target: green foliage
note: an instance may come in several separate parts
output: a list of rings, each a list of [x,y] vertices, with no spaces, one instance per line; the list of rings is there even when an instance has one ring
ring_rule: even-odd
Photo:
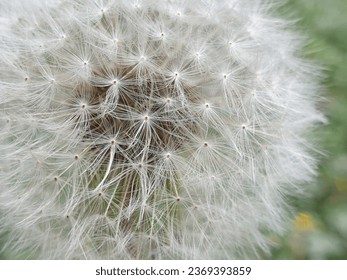
[[[292,11],[296,17],[301,19],[298,25],[311,40],[307,50],[311,58],[317,61],[324,67],[326,94],[327,101],[323,104],[329,123],[318,132],[318,136],[321,140],[326,156],[322,159],[320,167],[320,174],[314,186],[312,186],[313,196],[296,202],[301,212],[307,219],[303,219],[299,216],[293,223],[293,228],[283,241],[275,240],[280,244],[271,257],[277,259],[347,259],[347,127],[346,123],[347,117],[347,28],[347,2],[343,0],[333,0],[329,1],[319,0],[289,0],[287,5],[283,7],[285,11]]]

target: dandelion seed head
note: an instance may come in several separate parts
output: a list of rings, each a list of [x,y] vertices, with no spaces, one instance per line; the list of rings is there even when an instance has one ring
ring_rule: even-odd
[[[175,259],[256,258],[270,250],[270,241],[266,232],[282,233],[291,217],[286,197],[302,194],[301,187],[315,176],[316,163],[312,144],[304,135],[325,119],[316,107],[320,99],[317,85],[319,70],[297,54],[301,45],[287,23],[271,16],[272,8],[268,1],[252,0],[214,1],[166,1],[82,0],[48,1],[44,5],[39,1],[4,0],[0,5],[0,18],[6,18],[6,26],[0,29],[0,153],[0,191],[1,231],[10,231],[14,235],[4,246],[17,254],[30,248],[33,258],[65,259]]]

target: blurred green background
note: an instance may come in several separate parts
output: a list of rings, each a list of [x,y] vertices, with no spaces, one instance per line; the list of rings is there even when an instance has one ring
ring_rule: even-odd
[[[297,206],[299,213],[293,221],[291,229],[285,237],[272,237],[276,245],[269,259],[347,259],[347,115],[347,0],[288,0],[286,5],[282,7],[280,11],[282,15],[290,15],[294,18],[300,18],[297,27],[302,34],[306,34],[311,41],[307,48],[308,56],[324,66],[325,70],[326,101],[323,106],[329,121],[329,124],[319,129],[317,133],[326,155],[320,163],[318,180],[308,187],[311,195],[294,202]],[[0,260],[6,257],[0,254]]]
[[[347,259],[347,116],[347,0],[288,0],[287,4],[282,9],[284,14],[292,14],[294,18],[299,18],[298,27],[311,41],[307,49],[308,56],[324,66],[326,94],[327,100],[323,106],[328,118],[329,124],[319,129],[317,133],[326,155],[321,161],[319,169],[319,178],[309,187],[311,195],[299,201],[295,201],[299,210],[299,214],[293,221],[291,231],[283,238],[273,238],[277,245],[270,259]]]

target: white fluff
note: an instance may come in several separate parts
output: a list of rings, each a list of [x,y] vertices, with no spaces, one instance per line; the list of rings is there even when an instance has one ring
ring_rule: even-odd
[[[4,0],[0,5],[0,154],[0,230],[10,233],[4,249],[12,251],[15,258],[28,249],[32,258],[56,259],[178,259],[256,258],[269,250],[269,233],[282,233],[290,217],[286,197],[300,195],[303,191],[301,186],[311,180],[315,173],[316,161],[313,156],[312,141],[305,139],[308,132],[324,119],[317,109],[318,93],[316,68],[296,54],[301,47],[298,36],[290,32],[286,21],[270,16],[272,8],[268,1],[248,0],[218,1],[154,1],[150,0],[136,1],[107,0],[25,1]]]

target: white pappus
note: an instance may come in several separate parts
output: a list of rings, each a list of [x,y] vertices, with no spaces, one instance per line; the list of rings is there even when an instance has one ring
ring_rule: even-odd
[[[286,201],[287,195],[296,196],[304,192],[302,186],[314,178],[316,165],[312,142],[306,134],[325,119],[316,107],[320,99],[318,82],[319,72],[315,66],[298,55],[303,45],[299,36],[292,32],[288,22],[271,16],[274,4],[269,1],[248,0],[134,1],[111,0],[5,1],[0,4],[0,109],[0,231],[8,234],[4,247],[14,258],[29,254],[30,258],[53,259],[180,259],[259,258],[269,251],[270,242],[269,233],[281,234],[286,229],[291,209]]]

